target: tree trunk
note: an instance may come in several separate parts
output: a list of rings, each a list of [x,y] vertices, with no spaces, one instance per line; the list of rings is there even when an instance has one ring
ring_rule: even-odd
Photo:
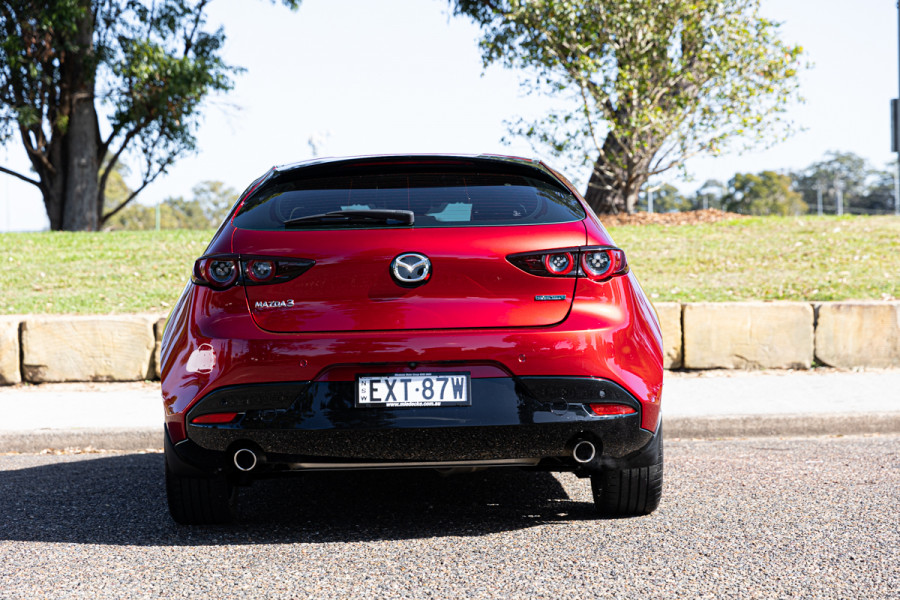
[[[624,212],[631,214],[635,213],[640,188],[648,179],[647,170],[651,157],[642,158],[635,162],[628,158],[615,138],[610,134],[604,142],[603,153],[594,164],[584,197],[596,214],[618,214]]]
[[[44,161],[32,156],[32,163],[40,177],[42,194],[51,229],[72,231],[97,230],[99,225],[98,188],[99,163],[97,157],[100,142],[97,116],[94,104],[95,72],[93,41],[94,23],[90,0],[78,0],[83,12],[78,23],[77,31],[68,43],[86,50],[67,52],[59,63],[60,81],[57,113],[51,116],[51,135]]]
[[[614,178],[608,175],[606,164],[602,158],[597,160],[593,168],[584,197],[596,214],[618,214],[626,209],[624,197],[617,185]]]
[[[65,136],[65,144],[67,148],[66,175],[62,229],[70,231],[94,231],[98,229],[99,221],[98,198],[98,173],[99,167],[96,156],[99,141],[97,134],[96,115],[92,94],[80,94],[74,101],[68,129]]]
[[[57,167],[65,171],[65,184],[62,229],[72,231],[97,230],[99,223],[99,210],[97,206],[98,176],[99,165],[97,159],[99,136],[94,98],[95,73],[93,45],[94,23],[90,0],[80,0],[84,13],[78,24],[75,42],[84,52],[69,53],[66,59],[67,72],[65,78],[68,87],[70,104],[69,119],[62,142],[65,149],[65,162]]]

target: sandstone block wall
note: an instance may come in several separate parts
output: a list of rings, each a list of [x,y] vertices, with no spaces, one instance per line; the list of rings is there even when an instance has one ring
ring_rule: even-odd
[[[880,367],[884,368],[900,366],[900,302],[835,302],[819,304],[815,339],[817,360],[826,365],[836,367]]]
[[[900,301],[888,302],[836,302],[816,304],[792,302],[688,303],[660,303],[656,305],[663,337],[665,368],[710,369],[810,368],[814,357],[821,364],[841,368],[900,368]],[[166,320],[162,315],[114,315],[110,316],[0,316],[0,385],[71,381],[123,381],[159,378],[161,340]]]
[[[660,323],[663,339],[664,365],[665,369],[677,369],[683,367],[682,324],[682,305],[678,303],[671,303],[667,302],[655,304]]]
[[[10,317],[0,317],[0,385],[9,385],[21,382],[20,357],[19,332],[20,323],[18,319]]]
[[[22,361],[21,368],[24,380],[35,383],[75,381],[119,381],[142,380],[146,378],[155,341],[152,318],[148,316],[61,317],[30,318],[22,322],[21,330]]]
[[[788,302],[781,303],[739,302],[735,303],[694,303],[685,305],[683,318],[684,336],[684,367],[690,369],[728,368],[733,369],[790,368],[807,369],[811,367],[814,354],[814,314],[811,304]]]

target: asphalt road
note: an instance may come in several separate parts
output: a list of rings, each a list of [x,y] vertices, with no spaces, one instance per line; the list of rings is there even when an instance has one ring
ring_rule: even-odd
[[[0,455],[0,598],[509,598],[900,598],[900,435],[667,442],[664,499],[658,511],[647,518],[594,520],[588,482],[574,477],[511,470],[444,478],[425,472],[309,475],[290,480],[272,480],[241,491],[242,522],[236,526],[194,529],[175,526],[166,514],[160,454]]]

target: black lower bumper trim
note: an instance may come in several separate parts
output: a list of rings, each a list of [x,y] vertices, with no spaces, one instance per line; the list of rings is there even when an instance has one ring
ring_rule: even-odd
[[[587,378],[492,378],[472,380],[472,406],[401,408],[359,408],[355,406],[355,382],[306,382],[241,386],[219,389],[198,402],[187,416],[188,440],[175,447],[184,462],[207,471],[218,466],[226,468],[235,449],[250,446],[263,454],[270,470],[301,464],[329,464],[428,463],[533,459],[545,468],[622,468],[638,461],[657,436],[641,427],[640,403],[625,390],[611,381]],[[635,414],[599,418],[586,406],[591,402],[613,402],[634,407]],[[588,465],[578,465],[571,458],[572,445],[583,438],[594,443],[598,456]],[[191,425],[191,420],[199,415],[224,411],[240,412],[238,420],[222,425]]]

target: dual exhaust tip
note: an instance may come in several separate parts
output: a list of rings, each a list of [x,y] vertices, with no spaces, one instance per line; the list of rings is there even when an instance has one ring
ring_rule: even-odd
[[[580,464],[586,464],[591,462],[597,457],[597,449],[593,442],[583,439],[581,439],[573,446],[572,455],[575,461]]]
[[[255,451],[249,448],[240,448],[234,452],[233,459],[233,463],[238,470],[242,472],[249,472],[255,469],[259,465],[260,460]]]
[[[243,447],[235,451],[233,455],[233,464],[240,472],[249,472],[254,470],[259,465],[261,461],[256,452],[249,448]],[[591,462],[597,457],[597,449],[593,442],[583,439],[575,443],[572,449],[572,455],[575,461],[580,464],[586,464]]]

